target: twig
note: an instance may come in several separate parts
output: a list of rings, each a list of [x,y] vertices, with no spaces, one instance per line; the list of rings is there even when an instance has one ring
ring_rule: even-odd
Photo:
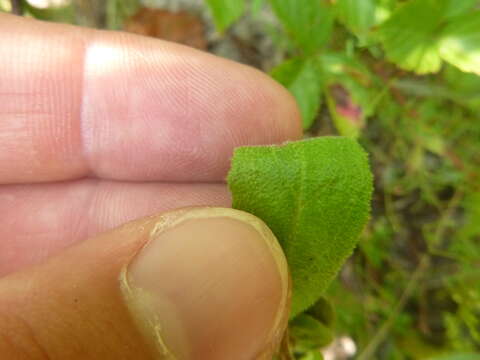
[[[450,218],[454,215],[454,212],[460,203],[463,198],[463,192],[460,190],[456,190],[454,194],[448,203],[447,207],[444,211],[441,217],[440,217],[438,225],[434,234],[434,242],[433,246],[436,246],[442,239],[448,227]],[[433,245],[429,244],[429,251],[432,250],[431,246]]]
[[[412,275],[399,300],[388,318],[378,330],[370,342],[356,360],[368,360],[373,358],[373,356],[377,349],[382,343],[399,315],[417,287],[420,279],[421,279],[428,267],[430,262],[428,254],[423,254],[416,269]]]
[[[391,190],[387,192],[387,189],[384,189],[384,204],[386,217],[392,227],[393,231],[397,234],[400,230],[401,226],[400,222],[397,217],[395,211],[391,194]]]
[[[23,11],[22,0],[11,0],[11,13],[17,15],[22,15],[23,13]]]

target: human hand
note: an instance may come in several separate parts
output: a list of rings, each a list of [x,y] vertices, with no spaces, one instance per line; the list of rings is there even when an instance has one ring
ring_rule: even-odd
[[[122,33],[105,32],[39,22],[0,13],[0,290],[0,353],[3,359],[240,359],[269,358],[287,322],[288,282],[286,262],[273,236],[261,221],[250,215],[226,208],[201,208],[173,209],[188,206],[230,206],[230,201],[224,181],[234,146],[280,142],[301,137],[298,110],[288,92],[256,70],[178,45]],[[160,214],[153,216],[122,224],[154,213]]]

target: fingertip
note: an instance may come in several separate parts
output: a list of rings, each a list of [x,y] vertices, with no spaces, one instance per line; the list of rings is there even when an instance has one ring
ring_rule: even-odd
[[[278,110],[280,122],[283,126],[283,131],[287,140],[297,140],[302,138],[303,132],[301,113],[297,102],[294,97],[284,86],[265,74],[262,74],[268,79],[275,94],[279,110]]]
[[[175,359],[255,359],[272,354],[281,339],[288,317],[289,281],[286,260],[274,236],[262,221],[250,214],[226,208],[195,208],[169,214],[154,227],[151,240],[133,259],[122,276],[123,291],[128,305],[144,334],[164,357]]]
[[[101,31],[23,19],[2,15],[0,27],[9,30],[0,35],[0,48],[12,55],[0,59],[0,100],[4,106],[0,111],[0,119],[5,125],[0,131],[4,140],[0,147],[0,183],[27,183],[64,180],[88,176],[119,180],[150,181],[223,181],[228,170],[233,149],[238,146],[272,144],[298,139],[301,135],[298,109],[291,95],[282,87],[260,71],[192,48],[155,39],[119,32]]]
[[[245,93],[251,94],[250,100],[252,101],[251,108],[259,114],[251,118],[257,120],[254,124],[259,132],[267,136],[273,136],[269,139],[271,143],[277,143],[289,140],[297,140],[301,138],[303,134],[300,110],[295,99],[289,91],[283,86],[266,73],[252,67],[231,62],[237,66],[242,66],[245,72],[244,77],[244,83],[240,84],[245,87]],[[259,116],[263,121],[258,121]]]
[[[85,155],[95,174],[108,178],[186,181],[194,179],[212,181],[222,180],[228,171],[230,158],[234,148],[240,146],[280,143],[301,137],[300,116],[294,99],[286,90],[267,75],[251,67],[180,45],[129,34],[109,33],[102,32],[95,35],[86,48],[82,108],[82,125]]]

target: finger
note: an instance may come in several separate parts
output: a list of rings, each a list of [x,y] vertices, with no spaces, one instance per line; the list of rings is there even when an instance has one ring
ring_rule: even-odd
[[[219,208],[197,208],[176,211],[168,214],[134,222],[71,248],[39,267],[0,279],[0,351],[6,359],[180,359],[210,360],[266,358],[282,335],[288,316],[288,300],[289,284],[285,257],[271,232],[258,218],[236,210]]]
[[[0,14],[0,54],[9,54],[0,58],[0,183],[17,183],[62,180],[90,176],[119,180],[215,181],[224,180],[233,148],[240,145],[273,143],[298,138],[301,133],[298,111],[292,97],[280,86],[257,70],[180,45],[124,33],[104,32],[36,21]]]
[[[68,183],[40,184],[34,186],[26,185],[14,185],[0,187],[0,225],[2,237],[0,239],[0,276],[39,262],[57,253],[69,245],[113,228],[125,222],[152,214],[180,207],[205,205],[216,206],[230,206],[229,194],[224,184],[170,184],[148,183],[125,183],[106,181],[87,180]]]

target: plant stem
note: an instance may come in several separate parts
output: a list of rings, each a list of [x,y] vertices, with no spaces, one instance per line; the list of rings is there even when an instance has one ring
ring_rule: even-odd
[[[438,245],[441,241],[448,227],[450,218],[454,215],[454,210],[458,207],[460,203],[463,198],[463,192],[457,189],[448,204],[442,215],[439,220],[439,223],[434,234],[434,242],[433,246]],[[431,247],[431,244],[428,245]]]
[[[22,15],[23,13],[23,9],[22,0],[12,0],[10,1],[11,5],[11,13],[17,15]]]

